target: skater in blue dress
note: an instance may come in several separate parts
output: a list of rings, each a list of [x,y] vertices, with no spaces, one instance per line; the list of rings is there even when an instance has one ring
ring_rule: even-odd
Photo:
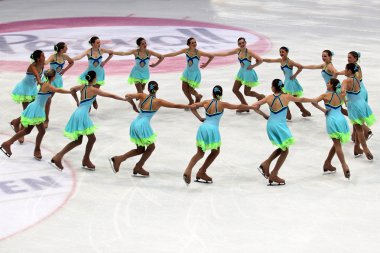
[[[30,57],[33,62],[27,67],[26,75],[22,81],[17,84],[13,90],[11,95],[13,100],[17,103],[21,103],[24,111],[29,104],[29,103],[33,101],[36,97],[38,92],[37,85],[41,85],[43,83],[41,79],[43,73],[45,58],[44,53],[40,50],[35,50]],[[22,119],[19,117],[12,120],[10,124],[13,130],[17,133],[23,128],[20,121]],[[23,144],[24,141],[24,137],[21,137],[18,141]]]
[[[214,53],[213,56],[224,56],[237,55],[238,61],[240,65],[240,68],[235,79],[233,87],[233,92],[237,97],[241,103],[246,105],[248,104],[244,96],[249,96],[254,97],[258,100],[262,99],[265,96],[254,91],[251,89],[259,85],[258,77],[254,69],[256,67],[260,65],[263,61],[261,57],[257,54],[251,50],[246,47],[246,42],[245,38],[241,37],[237,39],[238,47],[230,51],[226,52]],[[260,110],[255,111],[264,117],[264,118],[268,118],[268,116]],[[244,95],[240,92],[240,88],[244,85]],[[237,112],[249,112],[249,110],[237,110]],[[252,65],[252,57],[256,61]]]
[[[28,105],[26,109],[22,112],[21,117],[21,123],[24,128],[20,130],[12,137],[7,141],[2,143],[1,149],[9,158],[12,154],[11,147],[14,142],[19,139],[30,133],[35,126],[37,128],[38,132],[36,139],[35,147],[34,152],[34,158],[38,160],[42,160],[42,156],[40,148],[43,137],[45,133],[45,129],[43,125],[45,121],[46,117],[45,112],[45,105],[47,100],[53,92],[64,93],[69,94],[70,91],[54,87],[52,84],[56,75],[55,70],[49,69],[44,73],[47,82],[43,83],[42,84],[40,89],[35,100]]]
[[[363,80],[362,70],[358,63],[359,59],[361,55],[360,52],[352,51],[348,53],[347,59],[348,63],[352,63],[356,64],[357,70],[355,74],[357,78],[360,82],[360,85],[361,89],[360,94],[367,103],[368,103],[368,92],[364,85]],[[363,129],[365,138],[367,141],[373,134],[372,130],[365,124],[362,125]],[[355,141],[355,130],[356,132],[355,128],[353,132],[351,138],[354,143]],[[345,70],[338,72],[339,75],[345,75]]]
[[[274,182],[280,185],[285,184],[285,180],[279,177],[278,176],[278,172],[285,161],[289,151],[289,146],[294,143],[294,139],[286,123],[286,117],[289,101],[301,103],[308,102],[316,102],[316,100],[305,98],[299,98],[283,92],[284,84],[279,78],[272,81],[272,87],[271,87],[273,94],[268,96],[253,104],[253,107],[258,108],[264,104],[268,104],[270,109],[270,116],[267,125],[267,134],[272,144],[278,147],[264,162],[262,162],[258,169],[263,176],[268,179],[270,185]],[[279,157],[273,170],[270,173],[270,165],[275,158]]]
[[[113,56],[113,51],[106,49],[100,47],[101,43],[99,37],[95,36],[88,41],[92,48],[86,50],[81,54],[73,58],[74,62],[75,61],[79,60],[86,56],[87,56],[88,60],[88,68],[79,76],[78,80],[80,84],[87,84],[88,82],[86,78],[87,72],[92,71],[96,72],[97,80],[96,84],[92,87],[99,88],[105,84],[105,74],[104,67],[107,63]],[[108,56],[107,59],[103,61],[103,54],[107,52]],[[98,105],[96,100],[94,100],[93,105],[94,108],[97,109]]]
[[[142,93],[128,94],[125,96],[131,99],[138,99],[140,102],[139,107],[140,109],[139,114],[135,120],[131,123],[130,130],[130,139],[136,146],[136,148],[131,150],[124,154],[110,158],[109,159],[112,168],[115,174],[119,171],[121,163],[131,157],[142,155],[140,159],[136,164],[133,170],[133,174],[136,175],[149,176],[149,172],[144,169],[143,167],[145,163],[154,151],[155,147],[156,134],[153,130],[150,124],[151,119],[159,109],[161,107],[184,109],[187,108],[192,109],[197,107],[194,105],[175,104],[156,97],[158,89],[158,84],[154,81],[150,81],[148,84],[148,90],[149,94]]]
[[[54,46],[54,54],[50,55],[50,57],[45,61],[45,65],[50,63],[50,69],[54,69],[56,72],[56,76],[53,82],[52,83],[53,86],[57,88],[61,88],[63,87],[63,83],[62,76],[65,72],[73,66],[74,62],[67,54],[66,55],[68,48],[65,42],[60,42],[55,45]],[[46,115],[46,119],[44,123],[44,127],[48,129],[51,102],[54,95],[54,91],[46,102],[46,106],[45,111]],[[65,67],[64,68],[66,60],[69,64]]]
[[[88,85],[79,85],[71,88],[71,93],[76,101],[78,106],[71,116],[64,130],[64,135],[73,141],[68,144],[51,159],[51,164],[59,170],[63,170],[62,160],[64,155],[76,147],[82,144],[83,136],[87,136],[88,140],[86,147],[84,156],[82,160],[82,168],[94,171],[96,166],[90,161],[90,154],[96,140],[95,133],[95,127],[89,115],[89,110],[97,95],[123,101],[128,101],[132,106],[134,105],[133,101],[101,90],[93,86],[97,83],[95,71],[89,71],[85,77],[88,82]],[[80,90],[80,103],[76,94]]]
[[[348,142],[350,138],[350,131],[349,126],[344,116],[341,111],[341,106],[344,102],[341,96],[341,85],[338,79],[332,77],[327,84],[327,91],[315,99],[318,101],[324,101],[325,108],[318,105],[317,108],[324,112],[326,116],[326,126],[327,132],[329,136],[332,140],[333,144],[325,161],[323,167],[323,172],[335,172],[336,168],[332,164],[332,160],[336,153],[342,166],[343,171],[346,178],[349,179],[350,177],[350,171],[345,159],[341,144]]]
[[[200,68],[205,68],[212,60],[214,58],[212,54],[201,51],[197,49],[197,43],[195,39],[191,37],[187,41],[188,48],[185,48],[176,52],[165,54],[164,57],[171,57],[176,56],[181,54],[185,54],[186,56],[187,65],[180,79],[182,80],[182,88],[183,92],[189,101],[189,105],[194,103],[193,95],[195,98],[195,102],[201,101],[202,95],[198,93],[195,89],[200,87],[201,79],[201,75]],[[204,63],[203,62],[199,68],[200,58],[203,56],[208,57],[208,61]],[[200,120],[204,120],[199,114],[196,110],[192,110],[193,114]]]
[[[323,63],[318,65],[303,65],[303,68],[306,69],[320,69],[322,70],[321,73],[323,79],[326,85],[330,80],[330,79],[337,76],[337,71],[332,62],[333,52],[329,50],[324,50],[322,53],[322,59]]]
[[[196,163],[204,157],[206,151],[210,150],[211,152],[206,159],[204,163],[198,171],[196,175],[196,181],[201,182],[212,183],[212,178],[207,175],[206,171],[219,154],[220,153],[221,139],[219,128],[219,123],[225,109],[230,109],[234,110],[239,109],[249,109],[250,107],[244,104],[236,105],[221,101],[221,98],[223,94],[223,90],[221,86],[217,85],[212,90],[213,100],[205,100],[194,104],[198,107],[202,107],[205,109],[206,117],[205,121],[199,126],[196,138],[197,153],[192,157],[183,175],[183,179],[186,184],[190,184],[191,178],[192,170]]]
[[[352,124],[355,131],[355,135],[354,156],[360,156],[364,152],[368,160],[372,160],[373,156],[370,151],[367,145],[366,140],[363,129],[363,125],[365,124],[370,127],[377,120],[368,104],[365,100],[360,94],[361,88],[360,82],[356,75],[356,73],[358,70],[357,66],[353,63],[346,64],[345,74],[346,78],[342,83],[342,93],[346,95],[348,114],[348,116]]]
[[[136,87],[137,93],[143,93],[146,84],[150,78],[150,74],[149,67],[155,67],[162,62],[164,58],[163,55],[147,49],[147,43],[144,38],[140,37],[136,41],[138,48],[125,52],[115,52],[112,54],[121,56],[130,55],[134,54],[135,58],[135,65],[132,70],[129,76],[128,80],[129,84],[134,84]],[[149,65],[150,57],[152,55],[158,58],[158,62]]]
[[[280,57],[282,58],[272,59],[263,59],[264,62],[272,63],[276,62],[280,63],[283,72],[285,77],[283,92],[292,95],[296,97],[301,97],[303,94],[303,89],[296,78],[302,70],[302,65],[293,61],[288,58],[289,49],[286,47],[282,47],[279,49]],[[299,108],[302,113],[302,116],[305,117],[311,116],[311,113],[305,109],[302,103],[296,102],[295,103]],[[287,114],[287,119],[290,120],[292,116],[288,107]],[[297,71],[293,75],[293,67],[297,67]]]

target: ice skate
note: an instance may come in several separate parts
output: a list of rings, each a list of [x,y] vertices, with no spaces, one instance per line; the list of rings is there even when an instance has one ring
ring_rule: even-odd
[[[108,158],[108,159],[110,163],[111,168],[115,174],[119,172],[119,168],[120,164],[121,163],[115,164],[115,157],[111,157],[113,158]]]
[[[206,183],[213,183],[212,178],[208,176],[205,172],[206,171],[198,171],[197,175],[196,176],[196,180],[193,182]]]
[[[335,167],[330,164],[331,165],[326,165],[326,163],[323,167],[323,170],[324,174],[331,174],[336,172],[336,167]]]
[[[10,146],[3,143],[0,148],[1,151],[8,157],[10,157],[12,154],[10,147]]]
[[[133,170],[133,175],[136,176],[141,175],[143,177],[147,177],[149,176],[149,172],[143,169],[144,168],[139,168],[135,167]]]
[[[271,176],[267,179],[269,179],[269,183],[268,186],[280,186],[285,185],[285,180],[280,178],[277,176]]]
[[[265,170],[264,172],[264,166],[261,164],[258,168],[257,166],[258,171],[264,176],[264,178],[268,179],[269,175],[269,170]]]
[[[89,159],[88,161],[82,161],[82,169],[88,170],[91,171],[95,171],[95,165],[93,164],[92,163]]]
[[[42,155],[40,150],[35,150],[34,153],[34,158],[39,161],[43,160],[42,159]]]
[[[307,110],[306,109],[302,111],[302,117],[307,117],[311,116],[311,113]]]
[[[358,148],[354,147],[354,154],[355,158],[357,158],[363,155],[363,151],[360,147]]]
[[[185,174],[183,174],[183,179],[187,186],[191,183],[191,179],[190,176],[189,176]]]
[[[59,160],[59,162],[54,160],[54,157],[53,157],[50,162],[48,162],[50,165],[56,169],[61,172],[64,168],[61,163]]]
[[[347,170],[345,171],[344,172],[345,179],[346,177],[349,181],[350,179],[350,177],[351,175],[349,170]]]

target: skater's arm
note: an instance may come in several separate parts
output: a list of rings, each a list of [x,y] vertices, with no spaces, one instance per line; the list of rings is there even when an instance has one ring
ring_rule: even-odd
[[[256,63],[252,65],[248,66],[247,70],[248,69],[252,69],[263,63],[263,59],[257,54],[250,50],[248,50],[248,54],[252,56],[256,61]]]
[[[133,99],[140,99],[138,100],[144,99],[144,95],[146,94],[143,93],[129,93],[131,94],[127,94],[124,96],[129,97]]]
[[[297,67],[297,69],[296,73],[295,73],[289,78],[292,80],[294,80],[302,70],[303,68],[304,67],[300,64],[291,60],[289,60],[289,64],[291,64],[293,66]]]
[[[49,84],[49,91],[58,93],[67,94],[71,94],[71,90],[67,90],[59,88],[54,87],[53,85]]]
[[[338,74],[338,72],[334,66],[332,65],[334,64],[329,64],[329,67],[328,65],[327,69],[329,73],[332,73],[333,77],[333,78],[337,78]]]
[[[64,60],[65,58],[68,62],[68,65],[60,72],[61,76],[69,69],[74,65],[74,62],[72,58],[71,58],[66,54],[62,55],[64,56]]]
[[[191,109],[195,109],[195,106],[191,105],[180,104],[176,104],[162,99],[158,99],[159,105],[164,107],[171,108],[184,109],[188,108]]]
[[[42,86],[43,82],[41,80],[39,73],[35,65],[33,64],[31,64],[30,67],[31,71],[35,77],[36,79],[37,84],[41,84]]]
[[[295,102],[306,103],[317,102],[317,100],[316,99],[306,98],[304,97],[300,98],[301,97],[295,97],[289,94],[284,94],[288,100],[289,101]]]
[[[155,67],[159,64],[164,60],[164,56],[160,54],[150,50],[146,50],[149,51],[147,52],[154,56],[158,58],[158,61],[156,63],[150,64],[150,67]]]
[[[50,63],[54,60],[54,53],[52,56],[51,54],[47,60],[46,59],[44,65],[46,65]]]
[[[265,104],[266,102],[267,104],[267,100],[268,96],[266,97],[265,97],[251,105],[250,108],[251,109],[255,109],[253,110],[258,109],[259,109],[261,105]]]
[[[336,76],[341,75],[345,75],[345,70],[341,70],[343,71],[337,71],[336,74],[335,72]]]
[[[100,96],[112,98],[118,100],[125,101],[128,100],[124,97],[121,97],[117,95],[107,92],[103,91],[104,90],[94,88],[93,90],[95,94]]]
[[[281,60],[281,58],[273,59],[265,58],[264,57],[263,62],[270,63],[275,63],[276,62],[281,63],[282,58]]]
[[[223,107],[224,108],[234,110],[240,109],[243,110],[248,110],[251,108],[247,105],[241,104],[231,104],[227,102],[221,102]]]
[[[77,96],[77,91],[81,89],[84,85],[79,85],[72,87],[70,90],[71,94],[76,102],[77,104],[78,107],[80,102]]]
[[[165,57],[172,57],[185,53],[187,49],[185,47],[184,49],[171,53],[162,55]]]
[[[319,64],[321,65],[308,65],[302,67],[305,69],[322,69],[323,68],[323,64]]]
[[[108,50],[106,50],[112,52],[110,53],[109,53],[107,58],[103,63],[102,61],[101,65],[103,68],[107,63],[113,56],[113,55],[112,51]]]
[[[74,61],[80,60],[81,59],[87,55],[88,55],[90,49],[85,50],[83,53],[82,53],[72,58]]]
[[[224,52],[221,52],[213,53],[213,56],[228,56],[230,55],[237,54],[239,50],[239,48],[236,48],[236,49]]]
[[[134,49],[133,50],[122,52],[121,51],[113,52],[113,55],[124,56],[135,54],[135,52],[138,50]]]
[[[200,68],[204,69],[203,68],[207,67],[208,64],[212,61],[214,57],[213,55],[199,50],[199,52],[198,50],[200,56],[203,56],[208,57],[208,61],[206,63],[202,63],[200,67]]]
[[[323,99],[324,101],[325,95],[326,94],[323,94],[314,99],[316,101],[312,102],[312,104],[313,106],[321,111],[326,114],[329,111],[327,110],[318,104],[318,102],[322,101]]]

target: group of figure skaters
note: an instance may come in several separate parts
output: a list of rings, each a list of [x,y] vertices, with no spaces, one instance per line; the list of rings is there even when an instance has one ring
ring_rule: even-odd
[[[15,102],[22,104],[23,110],[20,117],[13,119],[10,124],[16,134],[1,144],[1,151],[9,157],[12,155],[11,145],[17,141],[23,144],[24,138],[35,126],[38,131],[33,155],[38,160],[42,159],[40,146],[49,123],[49,116],[51,101],[55,93],[71,94],[79,107],[71,115],[63,134],[72,140],[50,159],[50,164],[59,170],[63,170],[62,160],[64,155],[82,143],[83,136],[87,136],[88,140],[82,162],[83,169],[95,170],[95,165],[91,162],[90,154],[96,140],[95,127],[89,115],[92,106],[98,108],[96,97],[101,96],[129,102],[138,115],[130,127],[130,139],[137,147],[123,154],[109,158],[110,164],[115,173],[119,172],[122,162],[131,157],[141,155],[133,170],[134,175],[149,176],[149,172],[144,169],[144,164],[155,149],[156,134],[151,127],[150,120],[161,107],[189,109],[202,122],[196,136],[197,151],[191,159],[183,174],[183,179],[187,184],[191,184],[192,170],[197,162],[203,158],[207,150],[211,151],[195,176],[198,182],[213,182],[212,178],[206,174],[208,168],[219,154],[221,145],[221,139],[219,131],[219,122],[225,109],[247,112],[253,110],[267,120],[267,134],[271,142],[277,147],[270,156],[259,165],[258,170],[269,181],[269,185],[284,185],[286,181],[277,175],[289,152],[289,146],[294,143],[294,139],[287,125],[287,120],[293,118],[287,105],[293,101],[300,110],[304,118],[312,115],[301,103],[311,103],[326,115],[326,129],[333,143],[323,166],[323,172],[335,172],[337,168],[332,165],[333,156],[337,155],[346,178],[350,179],[350,171],[345,159],[341,144],[350,140],[350,128],[345,117],[346,115],[354,126],[351,138],[354,143],[354,155],[359,156],[364,153],[368,160],[372,160],[373,156],[365,141],[373,134],[369,128],[376,120],[368,104],[368,94],[362,80],[362,72],[358,62],[360,54],[354,51],[348,53],[348,63],[343,71],[337,71],[332,62],[333,53],[328,50],[322,52],[322,63],[318,65],[302,65],[288,58],[289,49],[283,46],[279,50],[280,57],[275,59],[264,59],[246,47],[246,40],[242,38],[237,39],[238,47],[226,52],[208,53],[197,49],[197,41],[193,38],[187,39],[187,48],[168,54],[161,54],[148,49],[146,39],[137,38],[137,48],[124,53],[102,48],[99,37],[92,37],[89,41],[91,47],[72,59],[67,53],[68,47],[63,41],[54,46],[55,51],[47,60],[41,50],[34,51],[30,57],[33,61],[27,69],[25,78],[18,83],[12,92],[12,97]],[[223,88],[217,84],[212,90],[212,99],[202,100],[203,96],[196,91],[201,82],[200,68],[204,68],[216,57],[222,57],[236,54],[241,66],[236,76],[232,91],[239,98],[240,104],[231,104],[222,100]],[[188,104],[176,104],[157,97],[159,86],[157,82],[150,80],[149,67],[155,67],[166,58],[176,56],[185,53],[187,64],[181,77],[183,93],[188,100]],[[135,64],[129,76],[128,82],[136,86],[136,93],[126,94],[124,98],[99,89],[105,84],[104,65],[115,55],[135,55]],[[264,62],[271,63],[279,63],[284,74],[284,80],[274,79],[271,86],[272,94],[266,96],[251,89],[259,84],[254,68]],[[326,92],[314,98],[302,98],[303,89],[296,78],[303,69],[321,69],[323,79],[326,85]],[[74,62],[86,56],[88,60],[88,67],[79,78],[80,85],[75,86],[68,90],[63,88],[62,75],[72,67]],[[258,101],[248,106],[245,96],[255,97]],[[269,105],[270,115],[265,114],[260,108],[264,104]],[[204,119],[197,111],[200,106],[204,108],[206,115]],[[339,75],[346,75],[342,83],[335,77]],[[159,59],[154,64],[150,63],[151,55]],[[200,64],[201,56],[208,57],[207,62]],[[274,168],[270,171],[271,163],[278,157]],[[50,69],[43,71],[46,64],[50,64]],[[324,102],[324,107],[319,105],[320,100]],[[341,107],[345,102],[347,109]],[[298,70],[293,72],[294,66]],[[240,90],[243,85],[243,94]],[[134,100],[139,101],[137,106]]]

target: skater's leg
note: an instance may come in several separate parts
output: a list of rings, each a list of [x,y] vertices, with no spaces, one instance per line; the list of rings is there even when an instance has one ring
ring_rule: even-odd
[[[203,158],[204,154],[205,154],[203,150],[199,147],[197,147],[197,152],[191,159],[187,167],[184,172],[183,177],[186,183],[189,184],[191,181],[191,173],[193,168],[198,161]]]

